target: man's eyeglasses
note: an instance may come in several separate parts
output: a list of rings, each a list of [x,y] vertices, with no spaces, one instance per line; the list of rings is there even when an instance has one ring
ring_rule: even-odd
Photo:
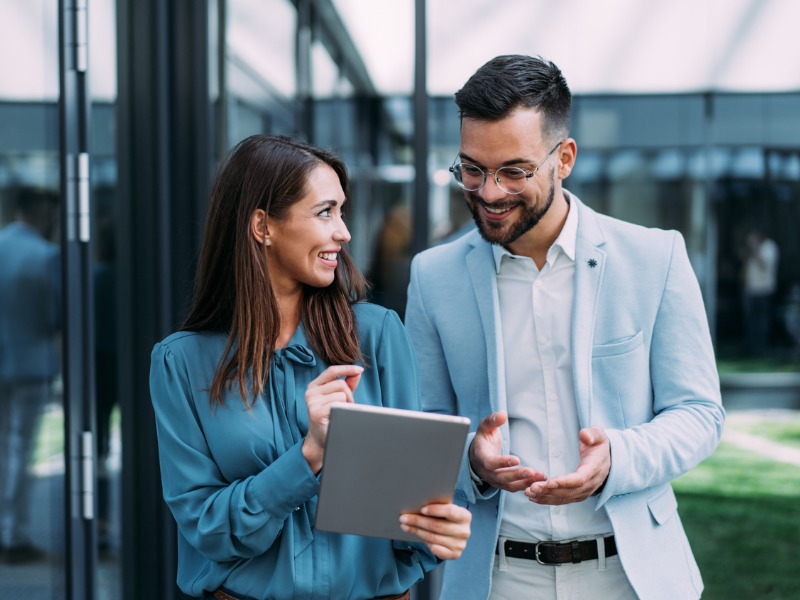
[[[485,185],[487,175],[493,175],[498,188],[505,193],[515,195],[523,192],[529,179],[533,178],[538,171],[561,144],[565,141],[561,139],[535,168],[529,172],[521,168],[510,166],[502,167],[493,171],[485,171],[479,167],[472,164],[459,162],[452,165],[449,169],[459,186],[466,191],[477,191]]]

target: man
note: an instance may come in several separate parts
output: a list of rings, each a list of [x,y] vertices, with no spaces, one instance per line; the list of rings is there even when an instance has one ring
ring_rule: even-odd
[[[712,346],[699,287],[680,233],[643,228],[597,214],[561,186],[576,162],[577,145],[569,136],[571,93],[558,67],[546,60],[524,56],[499,56],[482,66],[454,96],[461,115],[461,146],[452,171],[473,214],[478,229],[450,243],[430,249],[413,258],[406,321],[419,361],[425,410],[468,416],[474,424],[455,494],[473,513],[473,534],[463,555],[444,570],[442,599],[623,598],[661,599],[699,598],[703,584],[680,521],[670,482],[710,455],[719,442],[724,418]]]
[[[29,520],[31,477],[29,470],[41,411],[51,398],[51,385],[60,370],[56,345],[59,316],[60,284],[58,247],[48,240],[56,220],[58,206],[56,194],[50,191],[32,188],[21,188],[15,198],[14,221],[0,230],[0,560],[12,564],[31,562],[44,558],[44,552],[32,543]]]

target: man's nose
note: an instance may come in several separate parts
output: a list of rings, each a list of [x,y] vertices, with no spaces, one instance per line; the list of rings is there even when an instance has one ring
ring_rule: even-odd
[[[507,193],[501,189],[498,185],[494,174],[487,174],[484,185],[476,192],[484,202],[492,202],[506,197]]]

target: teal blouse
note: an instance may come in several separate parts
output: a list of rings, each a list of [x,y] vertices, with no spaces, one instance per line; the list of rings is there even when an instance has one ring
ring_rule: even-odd
[[[424,545],[324,532],[313,529],[319,481],[301,454],[301,444],[309,426],[304,390],[328,366],[309,346],[301,324],[288,345],[275,353],[269,372],[268,385],[249,410],[244,406],[236,386],[223,396],[224,406],[211,407],[208,390],[225,347],[226,335],[213,332],[177,332],[155,345],[151,358],[150,390],[155,412],[164,497],[178,525],[178,586],[194,598],[221,587],[240,598],[265,599],[364,599],[403,592],[439,563]],[[354,307],[366,367],[354,396],[357,403],[421,410],[414,354],[397,313],[375,305],[361,302]]]

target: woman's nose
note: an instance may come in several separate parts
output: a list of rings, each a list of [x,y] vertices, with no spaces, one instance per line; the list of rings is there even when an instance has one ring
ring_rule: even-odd
[[[334,239],[345,243],[350,241],[351,237],[350,233],[344,221],[340,219],[339,224],[334,233]]]

